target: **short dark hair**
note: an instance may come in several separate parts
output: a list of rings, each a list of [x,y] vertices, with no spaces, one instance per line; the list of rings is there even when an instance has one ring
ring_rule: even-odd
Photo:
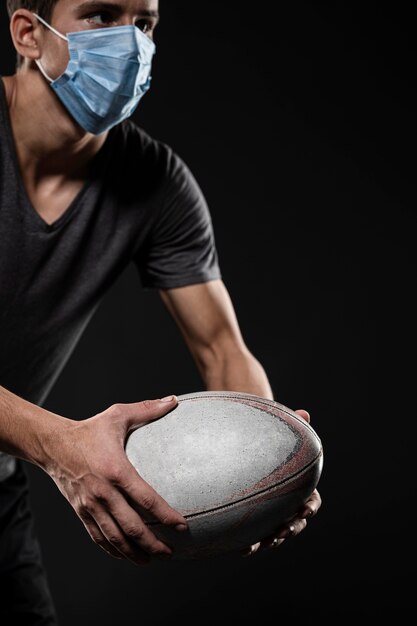
[[[7,8],[10,18],[17,9],[26,9],[37,14],[48,22],[51,18],[54,6],[57,4],[58,0],[7,0]],[[24,58],[17,54],[17,68],[21,67]]]
[[[33,12],[38,14],[46,20],[48,20],[51,18],[52,12],[54,6],[59,0],[7,0],[7,7],[10,18],[14,12],[19,9],[26,9]]]

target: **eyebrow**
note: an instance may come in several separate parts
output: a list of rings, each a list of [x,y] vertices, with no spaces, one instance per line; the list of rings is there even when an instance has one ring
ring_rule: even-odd
[[[118,12],[122,12],[122,8],[121,5],[113,2],[108,2],[104,0],[86,0],[85,2],[75,8],[77,12],[82,12],[86,10],[94,11],[107,10]],[[160,15],[158,11],[152,10],[143,9],[138,11],[138,15],[145,17],[151,17],[159,20]]]

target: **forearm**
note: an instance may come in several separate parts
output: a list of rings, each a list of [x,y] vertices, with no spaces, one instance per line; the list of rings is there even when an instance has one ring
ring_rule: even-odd
[[[216,391],[214,390],[234,391],[254,394],[266,398],[273,399],[273,393],[265,371],[257,359],[247,349],[235,349],[228,352],[214,356],[202,369],[202,374],[207,390]]]
[[[43,467],[48,457],[47,451],[48,443],[52,442],[57,435],[70,420],[50,412],[17,396],[4,388],[0,386],[0,451],[5,452]]]
[[[208,390],[238,391],[273,399],[273,393],[264,369],[247,348],[242,337],[232,302],[224,284],[220,279],[204,283],[170,290],[161,291],[161,297],[180,329]]]

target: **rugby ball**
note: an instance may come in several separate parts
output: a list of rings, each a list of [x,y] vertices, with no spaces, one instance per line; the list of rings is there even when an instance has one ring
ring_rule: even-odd
[[[141,477],[151,485],[167,502],[187,519],[189,530],[179,532],[155,520],[144,518],[153,532],[174,549],[173,559],[200,559],[241,550],[273,534],[278,528],[292,519],[300,510],[317,485],[322,471],[323,454],[321,441],[311,426],[294,411],[277,402],[253,395],[233,392],[197,392],[178,396],[178,405],[168,414],[158,420],[147,423],[131,433],[126,442],[126,455]]]

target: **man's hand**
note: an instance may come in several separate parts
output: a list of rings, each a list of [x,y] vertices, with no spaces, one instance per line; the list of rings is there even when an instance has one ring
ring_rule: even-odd
[[[126,558],[136,564],[147,564],[152,556],[167,558],[173,551],[155,536],[142,519],[140,511],[151,514],[153,518],[178,530],[185,530],[187,526],[185,518],[169,506],[165,500],[157,494],[153,488],[141,478],[126,456],[124,446],[129,432],[150,421],[161,417],[177,406],[176,396],[167,399],[128,404],[117,404],[91,418],[80,421],[72,421],[46,444],[48,461],[43,468],[51,477],[77,513],[94,542],[114,558]]]
[[[307,524],[307,520],[317,513],[321,505],[321,498],[317,490],[314,491],[297,516],[287,525],[279,529],[272,536],[268,537],[244,550],[241,552],[242,556],[251,556],[260,550],[277,548],[284,542],[287,537],[294,537],[304,530]],[[310,422],[310,416],[308,412],[304,410],[298,410],[295,412],[308,422]]]

